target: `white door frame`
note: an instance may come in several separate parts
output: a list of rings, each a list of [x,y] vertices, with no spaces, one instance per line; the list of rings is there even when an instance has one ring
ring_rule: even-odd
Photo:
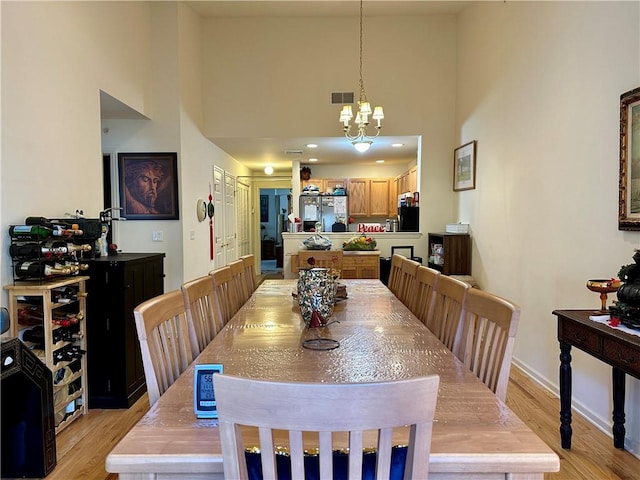
[[[253,190],[252,201],[254,204],[251,212],[252,216],[251,221],[253,242],[254,240],[253,250],[255,253],[255,263],[256,273],[261,273],[261,243],[260,219],[259,214],[260,210],[259,206],[254,203],[259,202],[260,196],[260,189],[292,189],[292,182],[290,177],[285,177],[268,179],[254,178],[252,185]]]

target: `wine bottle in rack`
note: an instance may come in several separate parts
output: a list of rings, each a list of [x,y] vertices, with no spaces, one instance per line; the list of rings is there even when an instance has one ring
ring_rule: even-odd
[[[68,304],[77,301],[77,290],[71,287],[58,287],[52,289],[52,301],[56,303],[63,303]]]
[[[34,278],[49,277],[59,275],[69,275],[73,272],[69,266],[57,265],[51,262],[40,260],[34,261],[20,261],[15,264],[14,270],[16,277],[23,278]]]
[[[58,256],[75,252],[86,252],[92,249],[91,245],[85,244],[77,245],[57,240],[58,241],[47,241],[42,243],[10,244],[10,254],[12,258],[31,258],[43,256],[45,257]]]
[[[51,220],[45,217],[30,216],[25,218],[25,225],[36,225],[45,226],[49,228],[53,228],[54,224]]]
[[[79,226],[75,225],[70,228],[63,228],[60,226],[54,226],[54,228],[38,225],[13,225],[9,227],[9,235],[15,239],[44,239],[52,237],[72,237],[75,235],[82,235],[83,231],[78,228],[72,228]]]
[[[53,230],[54,229],[38,225],[13,225],[9,227],[9,234],[12,238],[19,239],[44,239],[53,236]]]

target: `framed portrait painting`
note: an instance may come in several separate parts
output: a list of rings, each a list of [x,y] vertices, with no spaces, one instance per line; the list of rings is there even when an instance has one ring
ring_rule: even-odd
[[[459,147],[454,150],[453,191],[461,191],[475,189],[476,185],[476,141],[474,140]]]
[[[619,172],[619,203],[618,226],[619,230],[640,230],[640,87],[622,94],[620,98],[620,109]]]
[[[178,199],[177,152],[168,153],[118,153],[120,207],[122,208],[120,216],[129,220],[179,220]]]

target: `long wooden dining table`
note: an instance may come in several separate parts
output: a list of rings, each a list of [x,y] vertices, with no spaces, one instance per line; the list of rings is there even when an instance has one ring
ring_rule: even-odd
[[[559,457],[469,370],[378,280],[342,280],[347,290],[347,298],[336,303],[329,327],[306,329],[293,294],[296,287],[295,280],[266,280],[192,364],[115,447],[106,458],[106,471],[119,474],[120,480],[183,479],[223,479],[223,462],[217,420],[196,418],[193,405],[193,364],[223,363],[225,373],[254,378],[307,382],[357,382],[386,381],[437,373],[441,378],[434,421],[430,462],[430,479],[476,479],[542,480],[545,472],[559,472]],[[319,335],[339,341],[339,346],[333,350],[323,351],[302,348],[302,341]]]

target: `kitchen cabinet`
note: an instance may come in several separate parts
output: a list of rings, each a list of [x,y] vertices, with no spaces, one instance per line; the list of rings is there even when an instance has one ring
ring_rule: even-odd
[[[324,192],[325,190],[325,180],[320,178],[311,178],[307,180],[301,180],[301,189],[310,185],[314,185],[318,187],[320,192]]]
[[[397,177],[393,179],[390,179],[389,184],[388,214],[390,217],[395,218],[398,213],[398,202],[397,198],[398,194],[398,181]]]
[[[446,275],[471,275],[471,237],[467,234],[439,233],[428,233],[429,257],[428,266],[437,270]],[[442,245],[442,252],[434,256],[434,245]]]
[[[370,179],[369,206],[369,216],[381,216],[386,217],[388,214],[389,208],[389,179],[385,178],[377,178],[373,179]]]
[[[339,187],[346,188],[347,179],[343,178],[328,178],[323,180],[324,186],[324,190],[322,191],[327,192],[330,188],[334,189],[339,186]]]
[[[146,392],[144,372],[133,313],[134,308],[141,303],[164,292],[163,253],[122,253],[117,255],[100,257],[90,261],[88,289],[88,309],[90,321],[87,325],[89,400],[89,408],[128,408]]]
[[[53,402],[55,433],[59,433],[87,412],[87,406],[86,319],[87,297],[86,286],[87,276],[71,276],[51,279],[44,279],[37,282],[16,282],[5,287],[9,294],[9,308],[11,323],[11,335],[20,338],[53,373]]]
[[[365,178],[350,178],[348,184],[349,206],[349,214],[355,216],[386,217],[389,213],[389,186],[390,180],[387,178],[375,178],[371,179]]]
[[[348,279],[380,279],[379,269],[380,261],[380,251],[345,251],[343,257],[343,265],[341,278]]]
[[[349,214],[355,216],[368,216],[369,208],[370,183],[369,179],[361,178],[350,178],[348,182],[348,206]]]
[[[314,185],[318,187],[321,193],[326,193],[329,188],[335,189],[336,186],[341,186],[345,189],[347,182],[347,178],[311,178],[308,180],[301,180],[301,189],[309,185]]]
[[[341,278],[348,279],[379,279],[380,251],[343,251],[343,264],[341,274]],[[291,272],[297,275],[299,270],[298,265],[299,262],[297,253],[291,256]]]
[[[415,166],[407,171],[396,177],[397,190],[396,195],[401,193],[410,192],[412,193],[418,191],[417,166]]]
[[[407,178],[407,191],[411,192],[415,192],[418,191],[417,167],[418,166],[414,166],[409,170]]]

